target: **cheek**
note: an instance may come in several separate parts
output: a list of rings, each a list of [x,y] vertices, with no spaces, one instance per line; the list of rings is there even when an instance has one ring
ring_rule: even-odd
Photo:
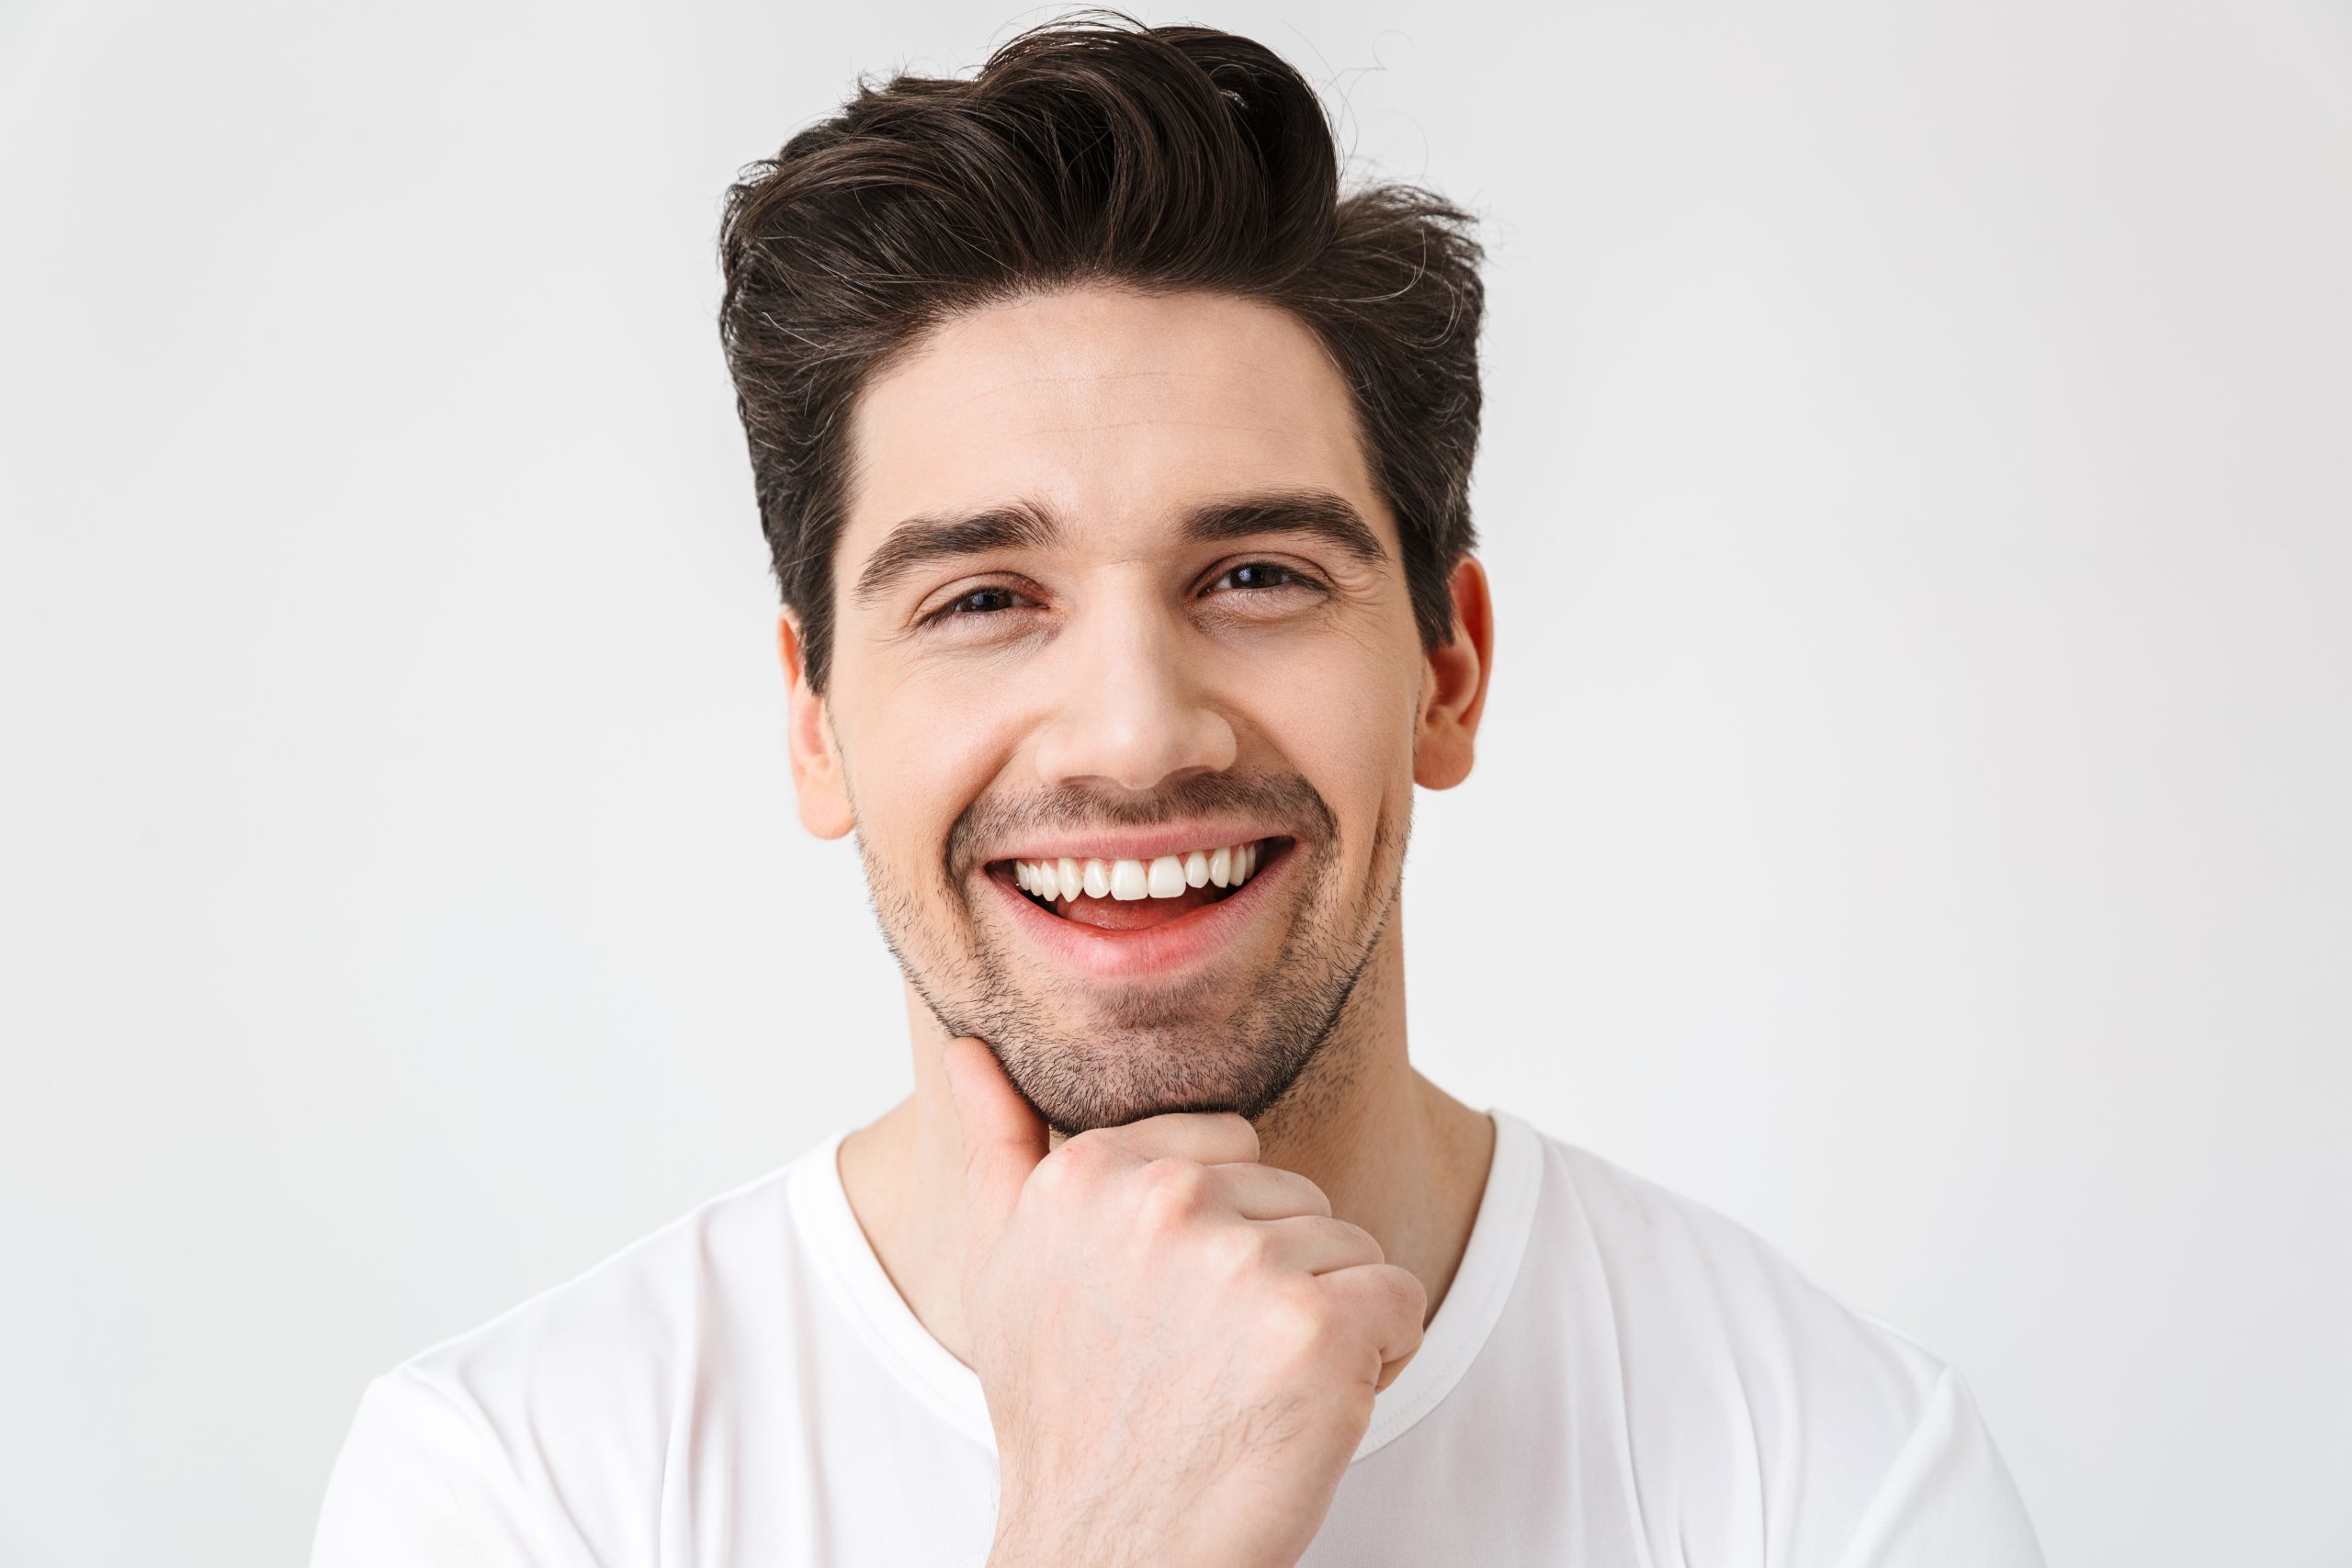
[[[1250,720],[1284,761],[1312,783],[1339,818],[1351,852],[1364,853],[1374,822],[1410,793],[1419,665],[1408,665],[1387,648],[1335,639],[1258,667],[1247,681]]]
[[[1358,764],[1384,768],[1403,760],[1393,754],[1408,749],[1424,664],[1416,641],[1408,650],[1390,627],[1373,633],[1319,638],[1284,664],[1280,680],[1288,695],[1285,705],[1295,709],[1323,744],[1350,755]]]
[[[921,683],[899,683],[886,693],[878,683],[856,695],[857,722],[840,735],[860,829],[871,852],[894,867],[936,869],[950,828],[996,773],[1002,755],[1001,739],[990,729],[987,707],[971,701],[943,701]]]

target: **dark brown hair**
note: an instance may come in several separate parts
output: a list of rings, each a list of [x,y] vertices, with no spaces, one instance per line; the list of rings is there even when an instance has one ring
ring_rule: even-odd
[[[719,248],[725,283],[719,324],[750,449],[757,503],[783,599],[802,619],[809,684],[823,691],[833,621],[832,556],[846,510],[852,410],[868,378],[930,329],[961,311],[1083,283],[1224,292],[1286,309],[1317,333],[1351,389],[1369,468],[1399,525],[1408,591],[1424,645],[1439,647],[1453,635],[1449,573],[1474,542],[1466,491],[1481,414],[1476,344],[1484,301],[1468,215],[1418,187],[1379,184],[1341,196],[1334,139],[1315,90],[1282,59],[1250,39],[1193,26],[1148,28],[1115,14],[1097,13],[1025,31],[996,51],[973,80],[899,76],[877,87],[865,80],[840,113],[791,137],[775,157],[750,165],[728,192]]]

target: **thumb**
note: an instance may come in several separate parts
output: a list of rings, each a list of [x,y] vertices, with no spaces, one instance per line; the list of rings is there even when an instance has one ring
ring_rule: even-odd
[[[1049,1146],[1046,1125],[1007,1077],[991,1049],[979,1040],[961,1036],[947,1043],[943,1056],[944,1069],[961,1125],[964,1152],[968,1264],[989,1255],[1008,1221],[1029,1175],[1046,1156]]]

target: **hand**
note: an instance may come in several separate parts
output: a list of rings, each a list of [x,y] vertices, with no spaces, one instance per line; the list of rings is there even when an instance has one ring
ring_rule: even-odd
[[[1053,1562],[1101,1568],[1291,1568],[1315,1536],[1383,1388],[1420,1344],[1426,1294],[1411,1272],[1388,1264],[1368,1232],[1333,1218],[1325,1195],[1303,1177],[1260,1164],[1255,1129],[1235,1113],[1173,1113],[1080,1134],[1048,1154],[1047,1130],[980,1041],[960,1038],[946,1045],[945,1070],[963,1125],[967,1224],[963,1302],[970,1350],[997,1435],[1002,1485],[991,1568]]]

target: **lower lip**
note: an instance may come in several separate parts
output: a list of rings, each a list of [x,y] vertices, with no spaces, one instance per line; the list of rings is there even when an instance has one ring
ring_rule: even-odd
[[[1100,978],[1129,979],[1174,974],[1200,963],[1237,935],[1267,896],[1268,886],[1284,878],[1297,844],[1293,840],[1270,858],[1237,890],[1219,901],[1153,927],[1119,931],[1096,928],[1045,910],[1004,878],[984,872],[983,878],[1012,906],[1012,918],[1025,934],[1074,966]]]

